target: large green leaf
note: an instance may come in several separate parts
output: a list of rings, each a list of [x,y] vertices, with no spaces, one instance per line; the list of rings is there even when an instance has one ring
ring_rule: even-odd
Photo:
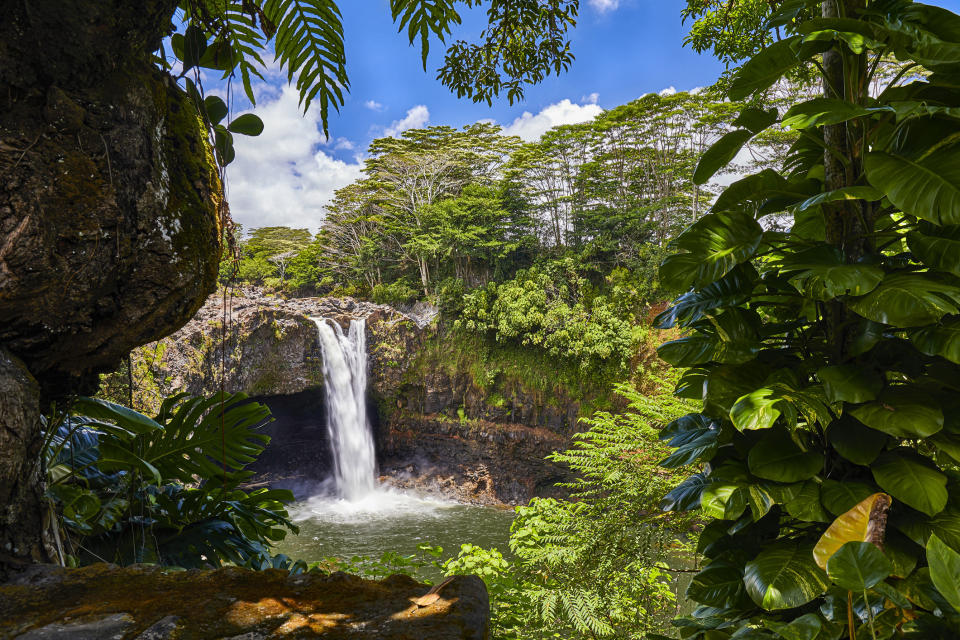
[[[797,482],[813,477],[822,469],[824,461],[823,455],[815,451],[804,451],[797,445],[786,431],[778,429],[766,434],[748,453],[748,465],[752,474],[758,477],[779,482]]]
[[[264,125],[261,119],[257,115],[250,113],[241,115],[229,123],[228,130],[234,133],[250,136],[259,136],[263,131]]]
[[[693,176],[693,183],[700,185],[706,183],[719,169],[727,165],[754,134],[748,129],[737,129],[724,135],[708,149],[704,152],[699,161]]]
[[[677,447],[672,454],[659,463],[661,467],[674,468],[687,465],[699,460],[709,460],[717,450],[719,436],[720,432],[718,428],[707,427],[691,434],[684,438],[678,443],[671,443],[671,446]]]
[[[864,107],[841,99],[820,97],[795,105],[789,109],[782,119],[782,125],[789,128],[798,129],[803,129],[813,126],[826,126],[836,124],[860,117],[879,112],[896,112],[892,107]]]
[[[733,127],[739,127],[747,129],[755,134],[759,133],[776,122],[779,114],[776,108],[765,110],[753,107],[746,107],[740,113],[733,123]]]
[[[850,414],[868,427],[899,438],[926,438],[940,431],[944,424],[944,416],[940,406],[936,399],[919,389],[909,386],[895,386],[887,388],[881,392],[877,400],[852,409]]]
[[[665,496],[658,506],[665,511],[685,511],[694,509],[700,506],[703,489],[713,482],[702,473],[697,473],[687,478]]]
[[[763,626],[773,631],[784,640],[826,640],[831,636],[821,636],[824,626],[823,621],[817,614],[809,613],[792,620],[788,623],[780,622],[769,619],[763,619]],[[741,636],[732,636],[732,638],[750,640],[768,640],[770,636],[758,632],[754,637],[748,634]]]
[[[811,479],[804,482],[798,492],[790,499],[784,505],[789,515],[804,522],[828,522],[830,517],[821,503],[821,485],[815,480]]]
[[[947,503],[948,493],[946,488],[947,478],[928,461],[907,448],[901,448],[896,450],[883,453],[873,464],[871,470],[877,484],[896,499],[932,517],[943,510]]]
[[[711,316],[693,326],[697,331],[685,337],[665,343],[658,348],[658,355],[667,362],[676,366],[690,366],[714,361],[722,363],[738,364],[750,361],[754,358],[760,347],[759,336],[757,330],[760,324],[760,318],[756,312],[733,306],[717,316]]]
[[[741,263],[719,280],[697,290],[682,294],[670,307],[655,318],[654,326],[663,329],[671,328],[676,325],[686,326],[702,318],[706,313],[722,307],[736,306],[747,299],[758,276],[755,268],[749,263]]]
[[[821,485],[821,502],[828,511],[835,516],[845,513],[876,493],[876,487],[861,482],[849,481],[837,481],[826,478]]]
[[[851,309],[867,319],[901,328],[917,327],[938,322],[944,315],[960,313],[960,288],[949,283],[934,279],[926,275],[917,273],[888,274],[879,285],[869,293],[852,301],[850,305]]]
[[[753,560],[745,564],[744,581],[747,592],[756,604],[766,610],[792,609],[803,605],[823,594],[829,585],[826,574],[813,562],[812,545],[803,544],[797,545],[786,542],[779,542],[770,545]]]
[[[862,366],[851,364],[825,367],[817,371],[817,376],[824,384],[824,388],[827,398],[832,402],[842,402],[861,403],[875,399],[884,384],[882,377],[875,372]]]
[[[948,147],[932,153],[920,160],[897,154],[876,151],[866,154],[864,165],[867,178],[872,185],[883,192],[893,204],[905,212],[939,225],[960,225],[960,151],[955,147]]]
[[[960,554],[948,546],[934,534],[929,538],[926,546],[927,558],[930,568],[930,576],[937,589],[944,598],[956,611],[960,612]]]
[[[163,429],[162,425],[156,421],[138,412],[123,406],[108,401],[86,397],[77,397],[72,406],[72,413],[97,419],[110,421],[134,434],[141,434]]]
[[[933,356],[940,356],[956,364],[960,364],[960,317],[952,317],[944,320],[939,324],[917,329],[909,333],[909,339],[920,352]]]
[[[770,45],[751,58],[736,74],[730,86],[728,93],[731,100],[742,100],[754,92],[764,90],[770,87],[784,74],[799,63],[794,48],[801,41],[801,36],[795,35]]]
[[[809,293],[816,299],[826,301],[842,295],[862,296],[875,289],[884,278],[884,270],[878,266],[866,264],[846,264],[839,250],[833,247],[822,245],[784,258],[781,265],[785,273],[789,274],[792,283],[798,290]]]
[[[735,427],[741,431],[748,430],[768,429],[772,427],[780,416],[786,402],[770,388],[761,388],[744,395],[735,402],[730,411],[730,418]]]
[[[679,236],[675,243],[676,248],[685,251],[666,257],[660,268],[660,275],[664,285],[677,291],[684,291],[692,287],[699,288],[720,279],[740,263],[752,257],[762,241],[763,230],[753,217],[743,212],[728,211],[709,214],[697,222]]]
[[[930,234],[913,231],[907,234],[907,244],[914,257],[927,266],[951,273],[960,277],[960,226],[954,227],[948,227],[930,228]]]
[[[846,200],[857,200],[876,201],[882,199],[883,194],[873,187],[867,186],[855,186],[851,187],[846,187],[826,192],[821,193],[808,199],[803,202],[796,208],[795,212],[799,213],[807,210],[822,204]]]
[[[893,570],[892,564],[876,546],[870,542],[862,542],[852,541],[846,543],[829,558],[826,569],[829,578],[836,584],[842,588],[850,591],[861,592],[874,586],[889,577]]]
[[[747,508],[747,492],[742,484],[736,483],[715,482],[704,488],[701,494],[701,507],[704,513],[711,517],[726,520],[734,520],[740,517]]]
[[[826,431],[826,435],[829,442],[840,455],[854,463],[862,465],[868,465],[873,462],[882,450],[890,438],[879,431],[869,428],[848,414],[844,414],[837,420],[831,422]]]
[[[705,605],[719,607],[732,606],[737,600],[744,588],[742,571],[736,567],[728,564],[717,562],[707,566],[696,574],[688,586],[686,596],[694,601]]]

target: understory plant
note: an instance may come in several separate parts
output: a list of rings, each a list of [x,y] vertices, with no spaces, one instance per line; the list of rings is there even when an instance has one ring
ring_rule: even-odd
[[[117,564],[150,563],[188,568],[220,566],[227,562],[254,568],[292,567],[288,559],[270,554],[271,544],[284,538],[288,531],[298,532],[283,506],[294,499],[290,491],[266,489],[243,490],[239,485],[252,474],[243,469],[261,453],[269,438],[255,430],[271,419],[267,406],[247,400],[245,394],[217,394],[208,398],[177,395],[166,399],[154,418],[105,400],[80,397],[73,403],[68,416],[50,423],[44,450],[48,482],[47,495],[60,515],[60,553],[65,564],[79,565],[102,560]]]
[[[675,620],[681,638],[811,640],[960,637],[960,255],[960,17],[944,9],[903,0],[796,0],[764,4],[766,31],[784,35],[752,57],[731,80],[731,100],[755,98],[784,76],[808,65],[822,75],[823,94],[783,111],[744,108],[732,130],[703,156],[696,179],[706,180],[753,136],[778,125],[800,133],[779,171],[767,170],[735,181],[718,197],[709,214],[679,235],[661,269],[662,283],[684,293],[658,319],[659,327],[682,327],[687,334],[660,347],[660,357],[685,371],[676,389],[677,396],[701,402],[701,409],[672,422],[662,434],[676,450],[664,464],[693,463],[701,468],[667,495],[663,507],[678,512],[697,510],[710,519],[698,542],[705,561],[686,594],[700,605],[691,616]],[[793,219],[787,232],[767,230],[764,217],[787,214]]]
[[[689,403],[663,393],[644,396],[625,384],[617,388],[629,406],[618,415],[599,411],[586,421],[590,429],[575,436],[575,443],[568,451],[552,454],[551,459],[567,464],[578,475],[576,480],[564,486],[570,490],[570,499],[535,498],[526,506],[518,507],[511,529],[510,554],[469,544],[462,545],[459,555],[445,563],[446,574],[475,574],[483,578],[491,595],[492,617],[491,636],[500,639],[529,639],[591,637],[639,639],[665,623],[677,610],[674,568],[689,560],[686,547],[698,516],[689,514],[663,514],[657,507],[660,497],[681,478],[680,473],[658,467],[657,462],[669,450],[657,440],[658,428],[689,410]]]

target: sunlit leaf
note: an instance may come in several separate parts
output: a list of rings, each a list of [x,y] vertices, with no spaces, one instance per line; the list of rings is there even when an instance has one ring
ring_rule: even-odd
[[[745,564],[744,581],[747,592],[756,604],[766,610],[790,609],[804,605],[824,593],[829,584],[826,574],[813,560],[812,547],[808,545],[796,545],[786,542],[778,542],[770,545],[753,560]]]
[[[835,519],[821,537],[813,549],[812,553],[817,565],[826,570],[829,558],[847,542],[882,541],[884,532],[885,520],[884,515],[891,504],[890,496],[883,493],[875,493]]]

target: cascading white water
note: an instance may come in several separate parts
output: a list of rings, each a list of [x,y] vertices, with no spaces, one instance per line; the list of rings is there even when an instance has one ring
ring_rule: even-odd
[[[323,356],[323,370],[327,404],[328,426],[334,457],[334,471],[337,490],[341,497],[349,501],[355,501],[374,491],[376,483],[376,466],[374,444],[366,409],[367,359],[364,320],[353,319],[346,336],[338,323],[322,318],[312,318],[317,325]]]

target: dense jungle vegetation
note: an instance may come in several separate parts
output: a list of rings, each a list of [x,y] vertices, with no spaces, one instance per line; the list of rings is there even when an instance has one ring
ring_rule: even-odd
[[[505,137],[493,125],[415,130],[371,144],[364,179],[337,192],[321,232],[265,227],[237,237],[238,252],[222,262],[221,277],[296,292],[358,295],[399,305],[425,300],[440,305],[453,328],[520,349],[540,350],[589,376],[600,370],[609,381],[631,378],[635,355],[649,337],[648,309],[666,297],[674,300],[652,323],[669,332],[658,353],[674,377],[644,396],[624,384],[626,410],[594,414],[570,450],[554,456],[580,473],[569,501],[537,500],[519,510],[510,541],[513,558],[468,544],[443,569],[483,575],[493,599],[495,638],[574,637],[811,640],[957,637],[960,626],[960,67],[960,15],[907,0],[688,1],[683,15],[691,21],[690,46],[716,54],[735,68],[712,89],[644,97],[587,123],[553,129],[535,144]],[[95,400],[74,407],[86,420],[65,423],[49,435],[51,498],[59,501],[69,527],[118,558],[196,564],[305,567],[269,556],[269,544],[289,524],[278,494],[244,493],[236,485],[258,445],[245,429],[263,415],[237,416],[231,468],[205,470],[202,446],[185,458],[166,458],[164,441],[203,433],[200,407],[180,397],[153,419]],[[663,626],[652,614],[673,607],[664,560],[689,546],[696,562],[687,596],[697,607]],[[75,449],[63,429],[100,433],[87,449]],[[197,490],[182,482],[198,469],[212,480]],[[171,534],[151,537],[171,546],[146,547],[143,526]],[[186,509],[167,505],[196,505],[197,518],[182,523]],[[132,544],[110,541],[120,526]],[[182,551],[184,530],[200,536]],[[721,169],[730,173],[725,188],[714,179]]]

